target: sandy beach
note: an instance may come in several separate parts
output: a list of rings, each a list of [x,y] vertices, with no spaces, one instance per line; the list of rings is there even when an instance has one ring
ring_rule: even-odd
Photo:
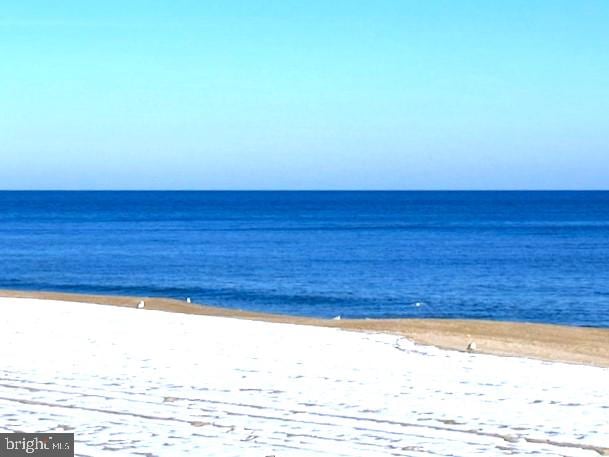
[[[76,456],[138,455],[159,456],[374,456],[515,455],[582,456],[609,455],[609,416],[606,391],[609,380],[608,368],[446,350],[416,343],[375,321],[356,331],[313,325],[313,321],[222,311],[232,316],[213,315],[218,309],[205,308],[194,313],[166,312],[152,307],[183,311],[194,307],[171,301],[146,301],[146,310],[137,309],[132,301],[120,307],[73,301],[51,299],[48,293],[45,298],[0,297],[0,359],[0,431],[66,431],[76,433]],[[462,338],[460,331],[488,331],[483,322],[468,326],[465,322],[444,330]],[[424,322],[409,324],[424,334]],[[348,321],[327,323],[350,329]],[[502,340],[500,330],[487,337]]]
[[[130,307],[135,307],[140,300],[145,300],[148,309],[190,314],[237,318],[269,322],[308,325],[355,330],[391,333],[403,336],[417,343],[461,351],[466,350],[469,342],[475,341],[478,352],[495,355],[529,357],[542,360],[584,364],[605,367],[609,367],[609,329],[587,328],[539,324],[467,320],[413,319],[367,320],[327,320],[275,315],[214,307],[171,299],[74,294],[46,292],[31,292],[0,290],[0,297],[10,297],[33,298],[91,303]]]

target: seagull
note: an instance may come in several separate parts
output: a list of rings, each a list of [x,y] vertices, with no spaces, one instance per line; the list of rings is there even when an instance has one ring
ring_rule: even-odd
[[[187,297],[186,300],[187,303],[191,303],[191,298],[189,297]]]
[[[145,307],[145,303],[143,300],[141,301],[137,304],[137,309],[143,309]]]
[[[468,352],[475,352],[477,350],[477,346],[475,342],[473,341],[472,341],[468,344],[467,348]]]
[[[333,320],[341,320],[341,316],[339,315],[338,315],[334,317]]]

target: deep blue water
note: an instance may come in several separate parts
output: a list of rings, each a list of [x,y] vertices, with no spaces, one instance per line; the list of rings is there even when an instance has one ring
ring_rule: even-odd
[[[609,327],[609,192],[0,192],[0,288],[174,297],[223,306],[280,313],[328,317],[459,317],[557,323]]]

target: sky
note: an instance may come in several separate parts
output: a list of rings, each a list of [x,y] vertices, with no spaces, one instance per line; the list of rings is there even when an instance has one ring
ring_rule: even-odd
[[[609,2],[602,0],[445,1],[433,0],[184,1],[50,1],[4,2],[0,14],[0,189],[609,189]]]

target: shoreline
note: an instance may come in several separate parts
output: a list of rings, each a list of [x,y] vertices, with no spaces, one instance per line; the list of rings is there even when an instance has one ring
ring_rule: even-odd
[[[74,433],[79,455],[276,456],[306,457],[336,455],[347,457],[478,455],[579,457],[609,454],[606,389],[609,384],[609,368],[546,362],[520,357],[496,357],[419,345],[390,333],[351,331],[311,325],[274,324],[269,322],[160,311],[54,300],[0,297],[0,360],[0,432]]]
[[[476,352],[500,356],[523,357],[548,361],[609,367],[609,329],[511,322],[451,319],[354,319],[332,320],[272,314],[217,307],[164,298],[138,297],[31,291],[0,290],[0,297],[17,298],[31,298],[127,307],[135,307],[140,300],[145,300],[147,309],[178,313],[233,318],[276,323],[283,323],[335,328],[356,331],[378,332],[399,335],[419,344],[464,352],[471,341],[476,342]]]

